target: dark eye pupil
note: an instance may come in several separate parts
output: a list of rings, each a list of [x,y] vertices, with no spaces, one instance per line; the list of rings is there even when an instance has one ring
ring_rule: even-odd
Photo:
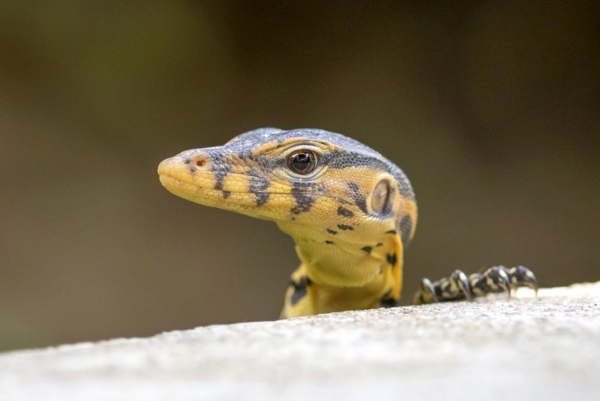
[[[294,167],[298,170],[306,170],[310,164],[311,162],[311,157],[310,155],[306,153],[301,153],[303,154],[297,154],[293,156],[293,160],[292,162]]]
[[[306,151],[300,151],[291,155],[288,162],[289,167],[294,171],[301,174],[307,174],[314,170],[316,158],[314,156],[312,152]]]

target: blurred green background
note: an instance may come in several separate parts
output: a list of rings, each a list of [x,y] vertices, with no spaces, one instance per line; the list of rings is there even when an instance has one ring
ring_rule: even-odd
[[[262,126],[323,128],[349,135],[384,153],[401,167],[412,180],[419,203],[420,218],[415,239],[406,253],[404,301],[409,300],[421,277],[441,278],[459,267],[469,273],[494,264],[524,264],[535,270],[543,287],[600,280],[599,226],[600,170],[600,1],[468,1],[460,2],[224,1],[112,2],[62,1],[0,1],[0,346],[1,350],[125,336],[140,336],[210,324],[273,319],[278,316],[289,275],[298,264],[291,241],[271,223],[193,204],[169,194],[159,183],[155,168],[162,159],[189,148],[219,145],[242,132]]]

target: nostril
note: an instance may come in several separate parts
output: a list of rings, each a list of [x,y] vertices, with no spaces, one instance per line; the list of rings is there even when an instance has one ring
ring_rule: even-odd
[[[200,170],[210,170],[211,160],[210,156],[206,154],[200,153],[201,154],[196,154],[191,156],[188,160],[188,163],[192,168]]]

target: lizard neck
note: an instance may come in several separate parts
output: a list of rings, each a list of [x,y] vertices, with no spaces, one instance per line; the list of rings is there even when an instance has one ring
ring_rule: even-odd
[[[373,246],[366,247],[349,235],[339,235],[334,238],[330,235],[324,234],[320,230],[285,221],[277,223],[280,229],[292,237],[296,244],[296,251],[299,258],[306,269],[307,274],[311,281],[323,285],[335,287],[361,287],[377,279],[387,267],[386,254],[390,253],[393,245],[389,238],[383,237],[377,240]]]
[[[379,238],[373,247],[361,247],[349,236],[332,240],[330,236],[320,234],[318,230],[300,229],[298,224],[278,223],[281,230],[292,236],[296,244],[296,251],[301,261],[301,265],[292,275],[292,281],[298,283],[309,279],[310,287],[306,289],[308,296],[294,306],[293,316],[297,316],[346,310],[354,310],[379,307],[384,298],[397,298],[400,294],[394,294],[401,271],[398,267],[401,263],[402,254],[398,252],[397,245],[400,239],[396,236],[386,236]],[[390,263],[390,255],[395,255],[400,259]],[[287,294],[292,297],[293,292]],[[284,309],[284,316],[288,315]]]

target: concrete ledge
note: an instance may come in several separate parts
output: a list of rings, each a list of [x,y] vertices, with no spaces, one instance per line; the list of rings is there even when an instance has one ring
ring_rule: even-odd
[[[539,299],[534,299],[530,291],[520,290],[518,300],[507,301],[501,297],[481,301],[339,313],[281,321],[203,327],[188,331],[171,332],[145,339],[121,339],[97,343],[86,343],[39,350],[14,352],[0,355],[0,400],[239,400],[376,400],[390,397],[394,399],[527,400],[600,400],[600,283],[541,290]]]

